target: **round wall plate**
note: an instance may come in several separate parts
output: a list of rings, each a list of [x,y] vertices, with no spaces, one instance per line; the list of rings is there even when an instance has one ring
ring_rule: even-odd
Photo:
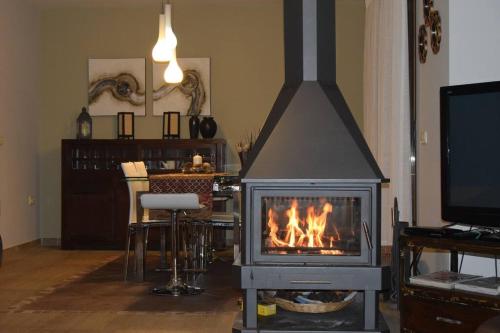
[[[433,10],[433,0],[423,0],[423,13],[424,21],[426,26],[430,27],[431,23],[431,16],[430,18],[431,13]]]
[[[431,42],[431,48],[434,54],[438,53],[440,49],[441,39],[442,37],[441,18],[439,14],[439,11],[435,10],[434,9],[431,13],[431,24],[430,28]]]
[[[419,60],[422,64],[426,62],[427,54],[428,53],[427,48],[428,39],[427,35],[427,31],[425,25],[421,25],[419,28],[418,39],[418,48]]]

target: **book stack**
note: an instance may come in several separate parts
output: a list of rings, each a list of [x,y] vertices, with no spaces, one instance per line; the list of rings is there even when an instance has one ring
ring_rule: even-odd
[[[412,284],[447,289],[454,289],[457,283],[472,280],[482,277],[477,275],[466,274],[449,271],[439,271],[434,273],[420,275],[412,277],[410,277],[410,283]]]
[[[483,277],[479,278],[460,282],[455,285],[455,289],[491,295],[495,296],[500,294],[500,278],[496,277]]]

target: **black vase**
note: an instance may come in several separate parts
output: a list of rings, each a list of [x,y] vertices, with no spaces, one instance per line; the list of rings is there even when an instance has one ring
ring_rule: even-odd
[[[217,125],[213,118],[214,117],[204,117],[202,121],[200,123],[200,132],[203,138],[207,139],[212,138],[215,136],[217,129]]]
[[[197,139],[199,134],[200,126],[200,121],[198,117],[196,116],[191,116],[189,119],[189,128],[190,138],[193,139]]]

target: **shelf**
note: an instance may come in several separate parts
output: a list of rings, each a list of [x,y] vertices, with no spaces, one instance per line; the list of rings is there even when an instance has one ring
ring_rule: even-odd
[[[426,247],[443,250],[458,251],[477,253],[495,254],[500,255],[500,242],[490,242],[478,240],[462,240],[450,238],[437,238],[421,236],[412,236],[403,234],[400,238],[400,247]]]
[[[467,304],[486,308],[495,309],[500,311],[500,296],[496,296],[453,289],[448,289],[424,286],[420,286],[409,284],[404,284],[401,288],[402,295],[420,297],[437,301],[448,302],[452,299],[452,302]]]

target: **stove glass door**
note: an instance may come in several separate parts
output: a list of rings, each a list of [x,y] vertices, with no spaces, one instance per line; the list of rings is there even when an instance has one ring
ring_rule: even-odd
[[[339,190],[303,190],[299,191],[295,190],[270,190],[256,191],[256,208],[254,216],[257,228],[256,233],[259,239],[255,253],[255,259],[265,261],[298,261],[311,262],[334,261],[348,263],[366,262],[368,258],[367,244],[363,223],[368,229],[369,213],[369,191]]]

